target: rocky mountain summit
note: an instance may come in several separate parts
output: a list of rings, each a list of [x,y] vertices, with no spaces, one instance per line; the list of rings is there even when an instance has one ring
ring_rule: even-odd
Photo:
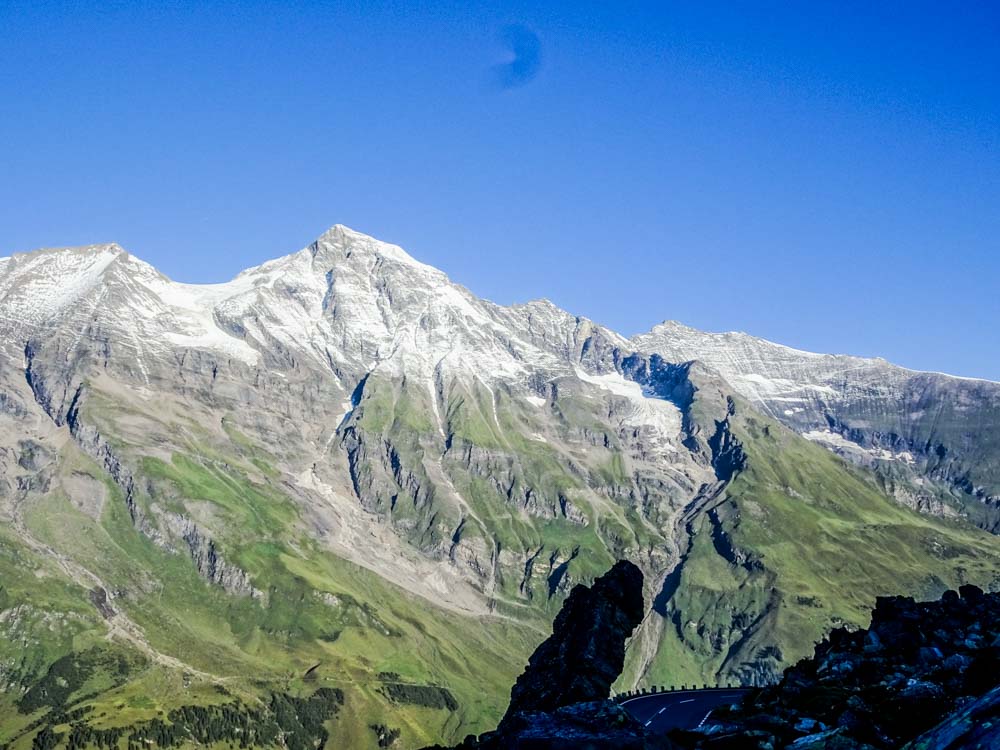
[[[409,745],[456,739],[495,725],[507,704],[507,689],[576,584],[588,583],[623,558],[642,570],[645,613],[628,647],[616,690],[659,684],[728,681],[767,685],[837,626],[865,627],[875,596],[896,592],[929,599],[961,584],[1000,587],[1000,543],[992,519],[1000,454],[1000,385],[905,371],[878,361],[809,355],[740,335],[703,334],[671,325],[633,340],[542,300],[504,307],[479,298],[399,248],[337,225],[307,247],[246,271],[227,283],[198,285],[175,282],[116,245],[43,250],[0,259],[0,717],[0,743],[77,709],[88,728],[115,714],[139,724],[193,704],[215,703],[217,685],[240,694],[242,707],[264,699],[262,683],[331,680],[356,710],[340,714],[332,735],[373,741],[371,725]],[[87,682],[27,716],[16,701],[65,661],[93,648]],[[123,677],[105,664],[148,665]],[[124,714],[118,709],[134,699],[150,707]]]

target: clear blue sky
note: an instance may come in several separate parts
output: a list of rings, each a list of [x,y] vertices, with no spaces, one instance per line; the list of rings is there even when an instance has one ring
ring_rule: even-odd
[[[805,349],[885,356],[904,365],[1000,380],[1000,8],[997,2],[728,2],[445,4],[306,2],[58,2],[0,1],[0,254],[45,246],[116,241],[180,281],[220,281],[251,265],[304,246],[330,225],[339,222],[401,245],[480,295],[504,303],[542,297],[631,335],[669,317],[709,330],[739,329]]]

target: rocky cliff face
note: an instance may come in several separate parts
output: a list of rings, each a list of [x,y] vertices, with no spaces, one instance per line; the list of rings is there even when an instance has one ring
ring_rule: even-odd
[[[653,328],[649,333],[634,337],[630,343],[640,351],[655,352],[672,361],[696,359],[716,370],[739,394],[760,411],[853,462],[875,470],[887,490],[902,503],[941,515],[962,515],[995,534],[1000,527],[1000,471],[995,460],[1000,412],[1000,383],[912,371],[881,360],[800,351],[741,333],[708,334],[670,320]]]

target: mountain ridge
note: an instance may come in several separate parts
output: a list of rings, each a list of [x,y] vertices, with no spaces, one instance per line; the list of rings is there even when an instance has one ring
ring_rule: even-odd
[[[983,382],[991,384],[1000,384],[1000,381],[979,377],[959,375],[942,371],[926,370],[908,367],[879,356],[865,356],[843,352],[835,353],[821,352],[795,347],[739,330],[715,331],[703,331],[678,320],[667,319],[653,325],[650,330],[629,337],[630,341],[660,334],[664,329],[668,331],[682,331],[715,338],[730,339],[745,339],[803,356],[841,358],[888,365],[893,368],[907,371],[915,374],[940,375],[951,379]]]
[[[82,270],[69,286],[72,300],[121,266],[133,266],[151,310],[133,306],[128,315],[141,320],[152,312],[171,318],[168,325],[128,332],[137,339],[170,339],[174,345],[218,350],[256,366],[271,355],[307,354],[328,363],[336,375],[340,362],[354,355],[356,369],[389,371],[395,377],[417,366],[431,393],[442,370],[473,371],[488,381],[501,366],[508,380],[525,371],[518,360],[547,361],[548,371],[565,371],[567,361],[579,356],[588,337],[602,338],[607,346],[659,354],[675,363],[696,360],[717,371],[740,395],[806,437],[885,475],[894,494],[917,506],[951,507],[954,512],[976,515],[984,528],[1000,528],[1000,471],[982,475],[976,462],[939,461],[961,434],[936,442],[938,425],[900,424],[896,417],[930,388],[955,391],[949,398],[987,404],[992,420],[1000,425],[1000,384],[987,380],[912,370],[875,358],[806,352],[739,332],[707,333],[668,320],[631,339],[544,300],[505,306],[480,299],[442,272],[412,258],[401,247],[384,243],[337,224],[308,247],[241,271],[228,282],[206,285],[177,283],[115,244],[44,250],[15,256],[2,266],[7,277],[40,258],[97,253],[104,257]],[[70,302],[51,298],[56,290],[44,278],[34,280],[29,299],[12,306],[10,289],[0,286],[4,321],[38,326],[38,299],[47,295],[54,315]],[[864,406],[858,415],[847,402],[876,401],[871,408],[885,410],[885,380],[900,396],[873,426]],[[412,291],[429,301],[421,311],[404,302]],[[316,268],[342,268],[340,277],[317,278]],[[373,289],[364,276],[382,272],[381,287]],[[403,301],[394,317],[393,293]],[[933,481],[930,490],[920,484],[929,473]],[[469,323],[486,333],[470,336]],[[351,262],[355,252],[365,257],[364,263]],[[350,413],[347,394],[343,395],[344,413]],[[913,472],[900,464],[921,464]],[[368,341],[370,351],[359,345],[359,338]],[[375,268],[388,265],[395,273]],[[341,321],[331,329],[327,320]],[[881,422],[893,422],[886,431]]]
[[[51,246],[16,252],[0,258],[0,272],[8,262],[46,255],[69,253],[107,251],[119,256],[124,255],[153,270],[172,284],[192,288],[219,288],[242,278],[275,266],[317,246],[323,240],[339,233],[377,244],[379,252],[394,260],[440,274],[444,281],[475,297],[471,290],[451,280],[443,271],[417,260],[398,245],[379,241],[370,236],[342,224],[334,224],[306,248],[270,259],[241,270],[230,279],[217,282],[180,282],[169,278],[149,263],[116,242],[96,243],[74,246]],[[739,330],[708,332],[695,328],[675,319],[666,319],[654,325],[647,331],[627,336],[584,316],[575,315],[558,306],[550,298],[542,297],[506,305],[478,297],[492,306],[507,309],[544,307],[581,320],[585,320],[613,334],[621,340],[640,344],[667,331],[667,335],[691,334],[718,339],[744,340],[805,356],[856,360],[862,362],[885,365],[915,374],[935,375],[953,379],[1000,385],[1000,381],[979,377],[957,375],[947,372],[906,367],[877,356],[868,357],[846,353],[829,353],[797,348]]]

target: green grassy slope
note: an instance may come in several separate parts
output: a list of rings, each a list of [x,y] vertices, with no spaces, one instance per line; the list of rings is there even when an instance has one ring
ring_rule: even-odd
[[[100,430],[135,474],[135,519],[110,476],[70,442],[54,465],[50,491],[36,494],[21,514],[31,545],[17,529],[0,528],[0,725],[0,745],[18,749],[99,745],[125,750],[149,743],[227,747],[237,726],[257,726],[254,743],[324,741],[328,747],[376,747],[375,723],[400,732],[399,748],[453,741],[493,726],[505,708],[512,683],[557,611],[570,584],[591,579],[622,556],[662,566],[672,548],[671,506],[649,481],[642,486],[630,448],[598,412],[604,404],[566,395],[547,407],[546,422],[509,395],[478,387],[451,390],[439,408],[448,443],[428,417],[432,409],[423,390],[369,382],[342,438],[366,507],[422,553],[443,558],[455,536],[475,542],[492,573],[486,592],[496,614],[473,618],[441,608],[330,552],[310,535],[278,458],[226,418],[214,432],[192,420],[177,424],[92,393],[83,418]],[[648,684],[764,679],[808,651],[825,630],[844,622],[862,624],[876,594],[934,595],[965,580],[991,585],[1000,570],[999,540],[967,525],[916,514],[891,501],[869,475],[746,408],[740,407],[727,423],[748,462],[719,498],[691,518],[687,552],[656,605],[667,623],[642,680]],[[247,574],[251,587],[230,593],[201,575],[170,519],[194,517],[212,537],[212,554]],[[87,569],[114,595],[113,604],[141,629],[148,646],[113,637],[75,569]],[[726,397],[707,389],[691,404],[690,420],[706,440],[712,424],[726,418]],[[60,488],[72,477],[103,489],[104,502],[83,507]],[[323,721],[300,727],[290,717],[319,713]],[[632,653],[629,678],[644,655]]]
[[[162,665],[126,642],[104,640],[105,628],[84,587],[72,584],[51,560],[34,554],[6,529],[0,539],[0,611],[16,603],[15,615],[5,615],[2,656],[8,689],[0,700],[0,743],[27,748],[40,728],[69,734],[72,724],[94,728],[141,727],[181,707],[232,704],[250,712],[275,693],[305,698],[322,686],[343,690],[345,705],[326,726],[340,746],[375,747],[372,720],[399,730],[404,747],[459,737],[489,727],[505,708],[509,686],[542,633],[498,617],[473,619],[450,613],[328,553],[294,531],[295,508],[273,486],[247,478],[256,475],[237,452],[220,462],[218,448],[174,454],[170,462],[147,457],[140,476],[160,504],[211,503],[226,523],[219,551],[248,572],[263,598],[231,595],[201,578],[188,556],[161,547],[135,529],[119,489],[71,445],[59,471],[86,473],[105,482],[108,497],[99,519],[82,512],[57,491],[47,494],[26,510],[25,521],[32,537],[96,574],[118,596],[113,602],[141,627],[151,647],[219,679],[211,680]],[[66,658],[95,663],[77,672],[57,697],[44,695],[27,706],[17,702],[21,693],[45,682],[47,673]]]
[[[767,680],[783,667],[810,653],[815,642],[830,628],[847,623],[864,626],[876,595],[906,593],[921,598],[935,598],[944,590],[969,581],[995,589],[1000,583],[1000,539],[966,524],[919,514],[888,500],[872,477],[777,424],[743,408],[730,420],[731,430],[747,452],[747,465],[717,501],[691,521],[692,538],[686,557],[667,585],[670,597],[660,605],[667,619],[660,648],[643,681],[648,684],[685,684],[733,680]]]

